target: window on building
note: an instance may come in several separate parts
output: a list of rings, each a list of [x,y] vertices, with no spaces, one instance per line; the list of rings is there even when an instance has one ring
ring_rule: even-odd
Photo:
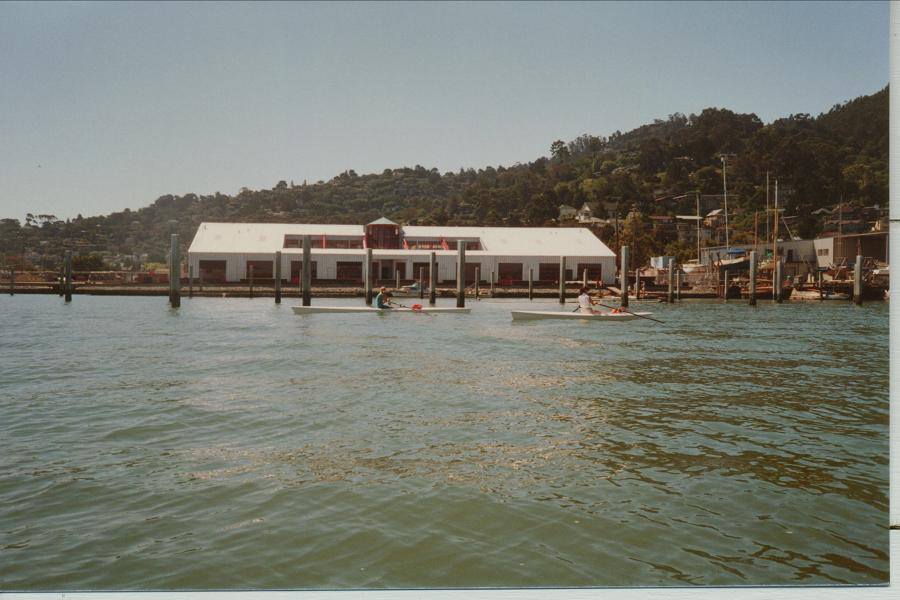
[[[199,260],[199,271],[200,280],[204,282],[215,283],[224,283],[226,280],[226,260]]]
[[[246,264],[247,266],[247,278],[250,279],[251,268],[252,270],[254,280],[271,279],[274,277],[274,262],[271,260],[248,260]]]
[[[336,279],[343,281],[352,281],[357,282],[363,280],[363,266],[362,262],[338,261],[336,265]]]
[[[538,271],[538,281],[558,281],[559,275],[559,263],[540,263]]]
[[[524,278],[522,277],[523,269],[523,263],[498,263],[498,280],[503,281],[520,281]]]

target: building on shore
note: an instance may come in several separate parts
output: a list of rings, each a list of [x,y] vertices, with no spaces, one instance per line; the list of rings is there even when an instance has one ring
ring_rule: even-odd
[[[535,282],[558,281],[560,257],[566,257],[566,280],[581,279],[586,268],[590,281],[613,283],[616,272],[616,255],[587,228],[463,227],[439,226],[403,226],[383,218],[366,225],[246,223],[201,223],[188,251],[189,264],[195,277],[202,277],[204,282],[240,282],[248,280],[251,265],[255,281],[274,280],[275,251],[282,252],[282,279],[293,282],[299,281],[302,262],[303,236],[311,236],[311,276],[314,282],[357,284],[363,282],[363,267],[367,249],[372,248],[372,273],[374,282],[394,282],[398,276],[404,282],[416,281],[422,268],[427,282],[430,252],[436,255],[438,284],[456,282],[457,241],[464,241],[466,249],[466,284],[474,283],[476,267],[481,281],[488,282],[493,271],[496,282],[507,285],[527,281],[530,269]]]
[[[888,230],[851,234],[822,236],[814,240],[816,256],[818,267],[823,268],[834,266],[854,265],[856,254],[884,263],[889,263],[889,234]]]

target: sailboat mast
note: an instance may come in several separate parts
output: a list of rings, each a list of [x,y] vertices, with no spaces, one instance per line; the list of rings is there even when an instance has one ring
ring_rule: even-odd
[[[696,200],[696,204],[697,218],[696,222],[697,230],[697,260],[699,265],[701,256],[700,249],[701,241],[700,222],[700,196],[699,191],[695,192]]]
[[[728,225],[728,217],[727,194],[726,160],[726,156],[722,154],[721,158],[723,166],[723,187],[724,199],[725,221],[726,252],[726,256],[730,247]]]
[[[769,214],[770,210],[769,203],[769,192],[770,188],[769,179],[769,171],[766,171],[766,213],[765,211],[766,219],[766,236],[765,240],[768,244],[769,236]]]
[[[777,262],[777,249],[778,227],[778,180],[776,177],[775,184],[775,197],[774,220],[773,245],[773,270],[776,260]]]

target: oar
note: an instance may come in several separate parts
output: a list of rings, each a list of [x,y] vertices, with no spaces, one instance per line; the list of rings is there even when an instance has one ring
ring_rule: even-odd
[[[398,303],[390,302],[390,304],[394,304],[399,307],[404,308],[410,309],[412,312],[424,314],[430,317],[435,315],[433,315],[423,310],[418,310],[411,308],[413,307],[408,306]]]
[[[617,310],[630,314],[634,316],[660,323],[664,323],[665,322],[655,319],[642,315],[629,311],[620,307],[615,307],[603,304],[598,302],[594,302],[594,304],[605,307],[610,309]]]

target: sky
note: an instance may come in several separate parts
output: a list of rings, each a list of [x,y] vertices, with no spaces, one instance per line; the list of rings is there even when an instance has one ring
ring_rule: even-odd
[[[625,131],[676,112],[691,114],[711,106],[756,113],[765,123],[793,113],[818,114],[841,102],[880,90],[889,82],[889,6],[888,2],[630,3],[365,3],[343,4],[287,3],[5,3],[0,3],[0,218],[23,218],[27,212],[70,218],[144,207],[163,194],[207,194],[274,187],[278,181],[325,181],[350,168],[361,174],[417,164],[446,171],[526,162],[547,154],[553,140]]]

